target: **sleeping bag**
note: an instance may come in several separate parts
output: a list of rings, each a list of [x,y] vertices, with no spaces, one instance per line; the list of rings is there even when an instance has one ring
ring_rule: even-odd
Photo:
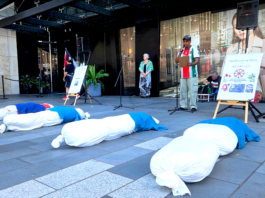
[[[86,119],[90,116],[89,115],[88,113],[84,113],[81,109],[77,108],[76,109],[69,107],[55,107],[48,110],[36,113],[22,114],[12,114],[5,117],[4,118],[3,123],[5,123],[0,126],[0,133],[2,133],[6,131],[21,131],[32,130],[34,129],[43,127],[56,125],[61,124],[66,122],[70,122],[77,121],[82,119]]]
[[[148,130],[165,130],[168,128],[158,125],[159,121],[151,116],[145,113],[134,113],[132,114],[128,114],[117,116],[107,117],[102,119],[98,119],[82,120],[84,121],[70,123],[65,125],[62,130],[61,135],[52,141],[52,145],[54,148],[58,148],[62,142],[66,142],[69,146],[82,147],[92,146],[101,142],[104,140],[111,140],[119,138],[130,134],[137,131]]]
[[[259,141],[260,137],[250,129],[249,129],[245,123],[235,118],[216,118],[218,119],[213,119],[202,121],[186,130],[182,136],[175,139],[159,151],[152,157],[150,167],[152,172],[156,177],[156,181],[159,185],[169,187],[167,188],[172,188],[173,194],[175,196],[188,194],[191,195],[187,187],[184,182],[196,182],[200,181],[210,174],[220,154],[221,155],[226,155],[232,152],[236,147],[240,149],[244,147],[246,141]]]
[[[171,188],[174,196],[189,194],[190,196],[190,192],[184,182],[198,182],[202,180],[210,174],[220,154],[219,150],[216,144],[208,140],[203,140],[185,136],[181,136],[173,140],[168,144],[156,153],[152,158],[150,164],[150,168],[153,175],[156,176],[156,182],[161,186],[165,186]]]
[[[260,137],[243,122],[238,119],[231,117],[222,117],[224,118],[220,118],[205,120],[198,123],[199,124],[214,124],[218,125],[218,128],[221,125],[225,126],[229,128],[234,132],[238,139],[238,143],[237,148],[240,149],[244,148],[245,144],[245,142],[255,141],[258,142],[260,141]]]
[[[35,113],[39,112],[44,111],[47,109],[52,108],[53,106],[49,104],[41,104],[33,103],[29,102],[31,103],[23,103],[12,105],[7,106],[4,108],[0,109],[0,120],[3,120],[4,117],[11,114],[22,114]]]
[[[198,139],[206,140],[210,140],[218,146],[220,153],[221,156],[229,154],[235,149],[238,143],[238,139],[234,132],[229,128],[228,127],[223,125],[209,124],[197,124],[189,128],[184,132],[183,136],[190,137]]]

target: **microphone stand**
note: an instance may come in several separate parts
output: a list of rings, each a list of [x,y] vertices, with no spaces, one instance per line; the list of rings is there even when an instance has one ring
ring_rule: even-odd
[[[114,87],[116,87],[117,84],[119,79],[120,79],[120,104],[119,106],[115,106],[113,110],[113,111],[119,109],[117,108],[123,107],[133,109],[135,108],[123,106],[122,103],[122,80],[123,72],[122,72],[125,65],[126,61],[129,56],[128,54],[128,56],[124,58],[124,62],[122,67],[120,71]]]
[[[176,66],[176,79],[177,83],[176,88],[176,107],[173,109],[167,111],[171,112],[170,115],[171,115],[177,111],[180,111],[178,97],[179,93],[178,89],[179,90],[178,88],[180,83],[179,84],[178,77],[178,68],[179,62]]]
[[[178,77],[178,69],[179,63],[177,63],[176,68],[176,79],[177,83],[176,88],[176,107],[173,109],[167,111],[172,113],[169,114],[171,115],[176,112],[179,111],[184,111],[186,110],[181,110],[179,107],[179,99],[178,97],[179,93],[178,89],[179,90],[178,88],[180,84]],[[184,47],[183,45],[183,49],[180,53],[180,57],[182,53],[183,53]]]

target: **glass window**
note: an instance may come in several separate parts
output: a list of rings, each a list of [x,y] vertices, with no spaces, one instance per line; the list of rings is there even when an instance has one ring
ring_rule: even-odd
[[[182,39],[184,35],[188,34],[192,37],[191,45],[199,49],[200,55],[200,63],[197,68],[200,82],[207,78],[211,71],[217,71],[220,75],[221,73],[226,54],[237,54],[240,47],[244,52],[245,46],[245,33],[237,30],[232,26],[236,26],[236,9],[216,13],[207,12],[194,15],[177,18],[164,21],[161,21],[160,26],[160,85],[162,96],[167,94],[166,90],[172,86],[176,85],[175,59],[179,50],[182,46]],[[258,19],[259,23],[259,27],[254,30],[250,30],[249,35],[249,50],[262,52],[265,48],[264,31],[265,33],[265,4],[259,6],[259,15]],[[258,49],[256,45],[262,45],[262,48]],[[265,79],[264,81],[264,91],[265,89]]]
[[[130,57],[126,59],[123,71],[123,75],[124,87],[125,94],[135,94],[135,89],[136,85],[135,80],[135,27],[131,27],[129,28],[121,29],[120,32],[121,49],[122,59],[122,64],[124,64],[124,62],[123,58],[130,54]]]

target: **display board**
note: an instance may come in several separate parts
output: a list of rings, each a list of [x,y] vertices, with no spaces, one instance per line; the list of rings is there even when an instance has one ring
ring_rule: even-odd
[[[87,66],[80,66],[75,69],[75,72],[70,86],[69,93],[70,94],[79,93],[81,89],[81,85],[82,86],[85,75],[86,74]]]
[[[224,67],[222,73],[222,77],[219,89],[217,100],[229,100],[246,101],[253,100],[255,96],[255,92],[257,85],[263,53],[254,53],[250,54],[243,54],[227,55],[225,61]]]

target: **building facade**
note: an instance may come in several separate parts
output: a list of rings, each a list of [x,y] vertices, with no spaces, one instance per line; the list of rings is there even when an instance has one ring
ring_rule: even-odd
[[[135,18],[127,23],[122,22],[114,25],[114,19],[108,23],[113,26],[103,28],[99,26],[104,19],[100,18],[91,27],[75,24],[61,30],[57,30],[53,31],[50,38],[53,42],[51,56],[49,52],[49,45],[43,41],[48,41],[47,35],[43,37],[37,34],[33,36],[24,33],[7,30],[5,29],[0,31],[0,42],[7,46],[6,51],[2,48],[0,51],[2,74],[20,80],[22,75],[29,75],[37,77],[41,73],[42,77],[50,83],[52,88],[48,92],[64,92],[64,84],[62,80],[63,74],[63,62],[65,47],[72,54],[70,55],[81,62],[86,61],[91,51],[91,57],[88,64],[96,65],[97,70],[103,70],[111,75],[109,77],[102,79],[105,84],[106,90],[105,94],[112,95],[119,94],[119,86],[114,87],[115,82],[119,72],[123,65],[123,83],[122,81],[123,94],[128,95],[139,95],[139,66],[144,53],[148,53],[155,69],[152,73],[152,84],[151,95],[156,97],[161,96],[170,96],[179,79],[176,77],[180,70],[175,68],[175,59],[179,50],[182,46],[182,39],[184,35],[189,34],[192,38],[192,45],[198,48],[201,58],[198,66],[199,82],[208,77],[211,71],[216,71],[221,74],[224,61],[228,50],[238,45],[238,49],[242,48],[242,41],[235,33],[235,27],[236,1],[224,2],[224,5],[219,5],[196,6],[195,2],[188,11],[178,9],[178,12],[174,12],[173,5],[173,1],[165,1],[160,7],[144,11],[138,11],[144,15],[135,16]],[[265,28],[265,2],[260,1],[258,20],[259,25],[258,30],[250,31],[251,36],[249,46],[251,46],[254,38],[258,38],[263,43]],[[5,80],[6,93],[10,94],[25,93],[22,86],[18,90],[17,82],[10,82]],[[71,14],[79,17],[85,15],[77,10],[65,9],[61,13]],[[131,10],[128,10],[121,15],[117,14],[116,19],[121,21],[123,17],[129,17]],[[80,49],[79,38],[83,38],[87,40],[83,47],[86,51]],[[125,5],[115,4],[117,8],[127,9]],[[130,57],[125,61],[122,59],[130,53]],[[28,9],[30,5],[24,7],[21,11]],[[157,14],[156,9],[157,9],[164,14]],[[92,1],[93,5],[103,6]],[[157,2],[149,1],[145,3],[151,2],[151,6]],[[136,4],[129,3],[130,6],[136,6]],[[110,10],[107,5],[103,9]],[[89,20],[93,15],[87,15]],[[265,71],[261,70],[261,73],[265,75]],[[55,22],[59,23],[60,19]]]

